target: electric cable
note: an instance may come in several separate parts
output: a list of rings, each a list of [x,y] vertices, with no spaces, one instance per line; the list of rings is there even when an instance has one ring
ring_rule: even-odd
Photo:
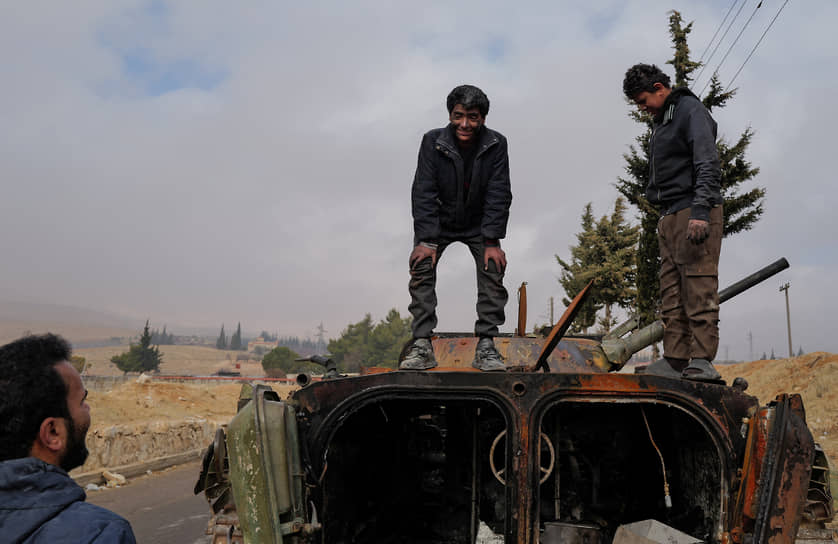
[[[785,0],[785,1],[780,8],[749,54],[732,78],[726,90],[726,91],[730,89],[732,85],[736,78],[747,63],[760,44],[767,33],[778,17],[789,0]]]
[[[698,61],[702,63],[707,52],[710,48],[719,32],[726,21],[728,17],[735,7],[739,0],[734,0],[725,16],[717,28],[713,36],[707,45],[704,51]]]
[[[762,5],[762,0],[760,0],[751,15],[740,30],[736,37],[715,69],[713,74],[717,74],[723,64],[751,21],[754,17],[758,10]],[[707,81],[699,94],[700,97],[712,80],[712,78]]]
[[[710,56],[704,64],[698,75],[693,82],[693,86],[698,81],[706,68],[707,65],[709,65],[721,44],[737,18],[746,4],[748,0],[745,0],[740,6],[733,18],[728,25],[725,31],[719,41],[714,48]],[[690,88],[692,89],[692,85]]]
[[[653,437],[651,431],[644,409],[642,406],[640,408],[649,436],[651,442],[658,454],[661,462],[664,487],[664,494],[665,504],[667,508],[671,508],[672,504],[668,482],[666,476],[666,472],[664,458]]]

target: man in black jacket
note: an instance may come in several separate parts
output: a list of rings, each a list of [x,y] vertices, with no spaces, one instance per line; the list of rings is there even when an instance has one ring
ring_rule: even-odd
[[[86,391],[79,374],[69,362],[70,346],[57,335],[48,334],[41,336],[27,336],[0,348],[0,541],[27,544],[135,544],[135,538],[128,522],[113,512],[85,502],[85,493],[66,472],[83,464],[88,454],[84,441],[91,421]]]
[[[503,279],[507,261],[499,242],[505,236],[511,201],[507,141],[503,135],[485,126],[485,119],[489,109],[489,100],[479,88],[469,85],[454,88],[447,98],[449,125],[424,134],[419,152],[418,163],[412,187],[412,209],[414,221],[414,247],[409,259],[411,279],[410,284],[413,341],[399,367],[404,370],[424,370],[437,366],[430,340],[436,323],[436,268],[438,260],[447,246],[458,241],[467,245],[476,262],[478,291],[475,335],[479,337],[472,366],[484,371],[505,371],[505,366],[494,345],[494,338],[505,319],[504,308],[508,298]]]
[[[664,358],[649,365],[645,372],[697,380],[716,380],[721,377],[711,363],[717,352],[719,303],[718,296],[718,269],[723,223],[720,186],[721,170],[715,142],[717,125],[699,99],[687,88],[670,89],[670,79],[656,65],[638,64],[627,70],[623,83],[624,94],[644,111],[655,117],[649,148],[649,181],[646,191],[647,200],[659,208],[661,216],[658,226],[661,266],[660,274],[661,314],[664,325]]]

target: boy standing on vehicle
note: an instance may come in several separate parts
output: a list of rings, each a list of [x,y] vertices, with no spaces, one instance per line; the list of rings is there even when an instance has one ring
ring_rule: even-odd
[[[646,373],[674,376],[697,380],[716,380],[721,377],[711,363],[717,352],[719,340],[718,327],[719,304],[718,293],[718,269],[723,223],[720,186],[721,172],[716,143],[717,124],[699,99],[687,87],[670,89],[670,79],[656,65],[638,64],[628,69],[623,82],[624,94],[644,111],[654,116],[654,123],[649,145],[649,183],[646,190],[646,198],[659,209],[658,237],[661,261],[660,279],[661,315],[664,326],[664,358],[650,364]]]
[[[511,199],[507,142],[503,135],[485,126],[490,101],[481,89],[470,85],[461,85],[452,90],[446,99],[450,123],[445,127],[432,130],[424,135],[419,152],[418,163],[412,187],[412,210],[414,221],[414,248],[409,257],[411,279],[410,286],[413,341],[399,367],[403,370],[425,370],[437,366],[430,340],[437,322],[436,309],[436,269],[438,261],[446,247],[454,242],[461,242],[467,245],[475,260],[478,290],[475,335],[479,337],[473,366],[484,371],[505,371],[505,366],[494,344],[494,338],[505,319],[504,308],[508,298],[503,279],[507,261],[499,241],[505,237]]]

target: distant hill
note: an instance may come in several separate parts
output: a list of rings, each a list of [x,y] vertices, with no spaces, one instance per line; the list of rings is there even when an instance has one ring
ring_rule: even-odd
[[[60,334],[74,344],[83,344],[98,343],[113,338],[126,338],[139,333],[145,321],[86,308],[63,305],[2,300],[0,304],[0,344],[6,343],[27,333],[38,334],[48,332]]]

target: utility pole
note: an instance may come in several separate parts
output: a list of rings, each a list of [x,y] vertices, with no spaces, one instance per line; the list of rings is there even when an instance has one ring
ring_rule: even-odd
[[[747,337],[748,335],[749,345],[749,360],[752,361],[754,360],[753,349],[753,338],[752,331],[749,331]]]
[[[551,296],[549,300],[549,315],[550,327],[554,327],[554,297]]]
[[[784,285],[780,286],[779,290],[785,292],[786,313],[787,317],[788,342],[789,350],[789,358],[793,357],[790,318],[788,291],[790,285],[787,281]]]

